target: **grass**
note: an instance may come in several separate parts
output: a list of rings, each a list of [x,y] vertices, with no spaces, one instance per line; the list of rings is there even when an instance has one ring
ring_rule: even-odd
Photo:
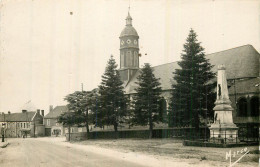
[[[193,159],[200,161],[212,161],[227,162],[226,158],[226,154],[229,150],[233,151],[237,151],[242,149],[245,147],[231,148],[218,148],[202,147],[182,146],[182,140],[178,139],[121,139],[113,140],[101,139],[99,140],[88,140],[79,142],[79,144],[89,145],[93,145],[106,148],[113,149],[124,152],[133,152],[142,153],[155,156],[161,156],[169,158]],[[257,153],[258,147],[256,146],[249,146],[248,149],[250,154],[247,155],[239,161],[243,163],[254,162],[258,162],[258,151]],[[234,158],[232,158],[232,161],[237,159],[242,155],[238,155]]]

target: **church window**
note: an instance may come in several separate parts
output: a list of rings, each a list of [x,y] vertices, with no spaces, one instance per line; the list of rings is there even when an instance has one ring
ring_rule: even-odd
[[[122,69],[125,65],[124,64],[124,54],[122,52],[121,57],[121,67]]]
[[[238,116],[242,117],[246,117],[247,115],[247,102],[246,98],[241,98],[238,102]]]
[[[251,112],[251,116],[255,117],[259,116],[259,97],[254,96],[254,97],[251,98],[250,102]]]
[[[131,51],[127,51],[127,53],[126,57],[127,61],[126,65],[127,67],[131,66]]]
[[[137,65],[138,57],[136,50],[134,53],[134,67],[135,67],[139,66]]]

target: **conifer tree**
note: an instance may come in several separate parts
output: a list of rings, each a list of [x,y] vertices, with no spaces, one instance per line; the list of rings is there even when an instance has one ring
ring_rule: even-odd
[[[141,126],[149,125],[149,129],[150,133],[149,137],[152,138],[152,133],[154,125],[154,123],[159,123],[161,119],[160,117],[159,104],[159,103],[161,99],[160,95],[162,90],[160,86],[159,78],[156,78],[153,73],[153,69],[151,68],[150,64],[145,64],[145,66],[141,69],[140,74],[137,78],[138,81],[135,83],[139,86],[135,89],[136,91],[136,95],[134,96],[133,107],[134,107],[133,114],[132,123],[135,125],[143,125]]]
[[[117,65],[112,55],[108,62],[105,72],[102,77],[102,81],[100,86],[99,87],[99,92],[100,96],[99,101],[100,108],[98,113],[98,117],[99,125],[103,126],[106,125],[110,125],[114,126],[115,133],[116,131],[117,133],[119,123],[123,123],[125,118],[127,114],[126,106],[127,100],[124,95],[123,87],[123,83],[120,79],[120,77],[119,73],[117,69]]]
[[[191,29],[189,34],[184,45],[184,49],[181,55],[181,61],[177,63],[181,68],[175,70],[173,79],[176,81],[176,84],[172,84],[172,95],[170,104],[169,117],[169,126],[189,126],[194,127],[197,129],[199,128],[200,118],[204,118],[208,115],[209,116],[213,116],[213,108],[214,98],[213,91],[214,85],[209,83],[216,76],[211,70],[213,66],[210,64],[209,60],[205,58],[204,48],[200,46],[200,42],[197,41],[197,36],[195,32]]]

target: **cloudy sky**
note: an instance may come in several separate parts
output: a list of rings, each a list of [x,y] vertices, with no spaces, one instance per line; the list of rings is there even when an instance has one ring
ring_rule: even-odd
[[[0,15],[0,112],[20,112],[21,108],[30,99],[38,109],[45,109],[47,113],[50,103],[55,106],[65,104],[63,100],[65,95],[81,88],[83,82],[85,90],[90,90],[98,86],[110,55],[114,55],[115,59],[119,62],[119,35],[124,27],[129,5],[129,0],[1,0]],[[131,0],[131,6],[130,13],[133,19],[133,25],[136,29],[140,37],[140,51],[142,55],[140,61],[141,65],[145,62],[150,62],[153,66],[179,60],[185,40],[191,27],[197,32],[198,37],[207,54],[248,44],[253,45],[259,53],[260,49],[260,5],[258,0],[197,0],[196,2],[172,0]]]

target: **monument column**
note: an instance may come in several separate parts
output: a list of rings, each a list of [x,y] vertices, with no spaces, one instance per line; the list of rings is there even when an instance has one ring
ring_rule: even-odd
[[[210,138],[220,142],[224,139],[226,139],[226,142],[235,142],[236,140],[238,127],[233,123],[233,119],[232,114],[233,109],[231,106],[231,102],[229,98],[226,75],[225,71],[225,67],[224,65],[220,65],[218,66],[217,87],[217,96],[215,104],[215,107],[212,109],[216,112],[214,112],[214,122],[209,129],[210,129]]]

